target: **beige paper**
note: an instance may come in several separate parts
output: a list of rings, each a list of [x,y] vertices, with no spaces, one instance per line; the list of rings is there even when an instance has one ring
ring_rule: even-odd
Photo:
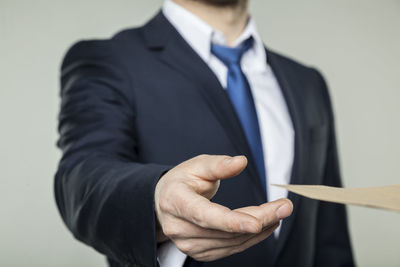
[[[294,193],[313,199],[345,204],[351,204],[371,207],[396,211],[400,212],[400,184],[380,187],[362,188],[340,188],[327,186],[313,185],[273,185],[275,186],[282,187]]]

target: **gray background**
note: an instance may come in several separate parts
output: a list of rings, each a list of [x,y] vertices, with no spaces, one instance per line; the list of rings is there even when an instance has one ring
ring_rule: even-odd
[[[162,0],[148,0],[144,1],[124,0],[105,1],[95,0],[77,1],[71,0],[0,0],[0,203],[0,266],[105,266],[103,257],[90,248],[74,240],[61,221],[55,206],[53,194],[53,177],[60,154],[54,146],[57,138],[56,123],[58,109],[59,67],[63,54],[72,43],[79,39],[108,37],[120,29],[142,24],[155,13],[161,4]],[[378,186],[399,183],[400,124],[398,103],[400,96],[400,1],[393,0],[373,1],[358,0],[306,1],[272,1],[252,0],[251,10],[257,22],[260,33],[267,45],[307,64],[318,67],[325,75],[329,83],[336,113],[343,176],[346,187]],[[400,266],[400,214],[359,207],[348,207],[352,237],[356,258],[360,266]]]

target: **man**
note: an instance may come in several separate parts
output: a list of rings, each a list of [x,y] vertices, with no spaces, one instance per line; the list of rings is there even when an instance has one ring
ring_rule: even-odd
[[[166,0],[162,11],[142,27],[122,31],[111,39],[79,42],[70,49],[62,63],[62,98],[59,125],[60,136],[59,143],[63,153],[55,181],[56,200],[64,221],[76,237],[107,256],[110,266],[287,266],[354,266],[343,206],[301,199],[274,187],[272,183],[292,183],[341,185],[339,173],[332,112],[326,85],[318,72],[277,54],[265,48],[247,11],[248,2],[244,0]]]

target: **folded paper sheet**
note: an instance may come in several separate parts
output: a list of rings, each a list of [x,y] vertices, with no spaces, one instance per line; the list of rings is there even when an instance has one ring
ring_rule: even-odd
[[[275,186],[282,187],[291,192],[313,199],[345,204],[351,204],[371,207],[396,211],[400,212],[400,184],[380,187],[362,188],[340,188],[327,186],[311,185],[273,185]]]

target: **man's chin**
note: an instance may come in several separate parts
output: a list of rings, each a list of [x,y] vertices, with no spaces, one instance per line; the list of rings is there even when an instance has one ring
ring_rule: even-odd
[[[235,6],[243,4],[247,2],[247,0],[194,0],[192,1],[202,2],[210,5],[222,7],[229,6]]]

